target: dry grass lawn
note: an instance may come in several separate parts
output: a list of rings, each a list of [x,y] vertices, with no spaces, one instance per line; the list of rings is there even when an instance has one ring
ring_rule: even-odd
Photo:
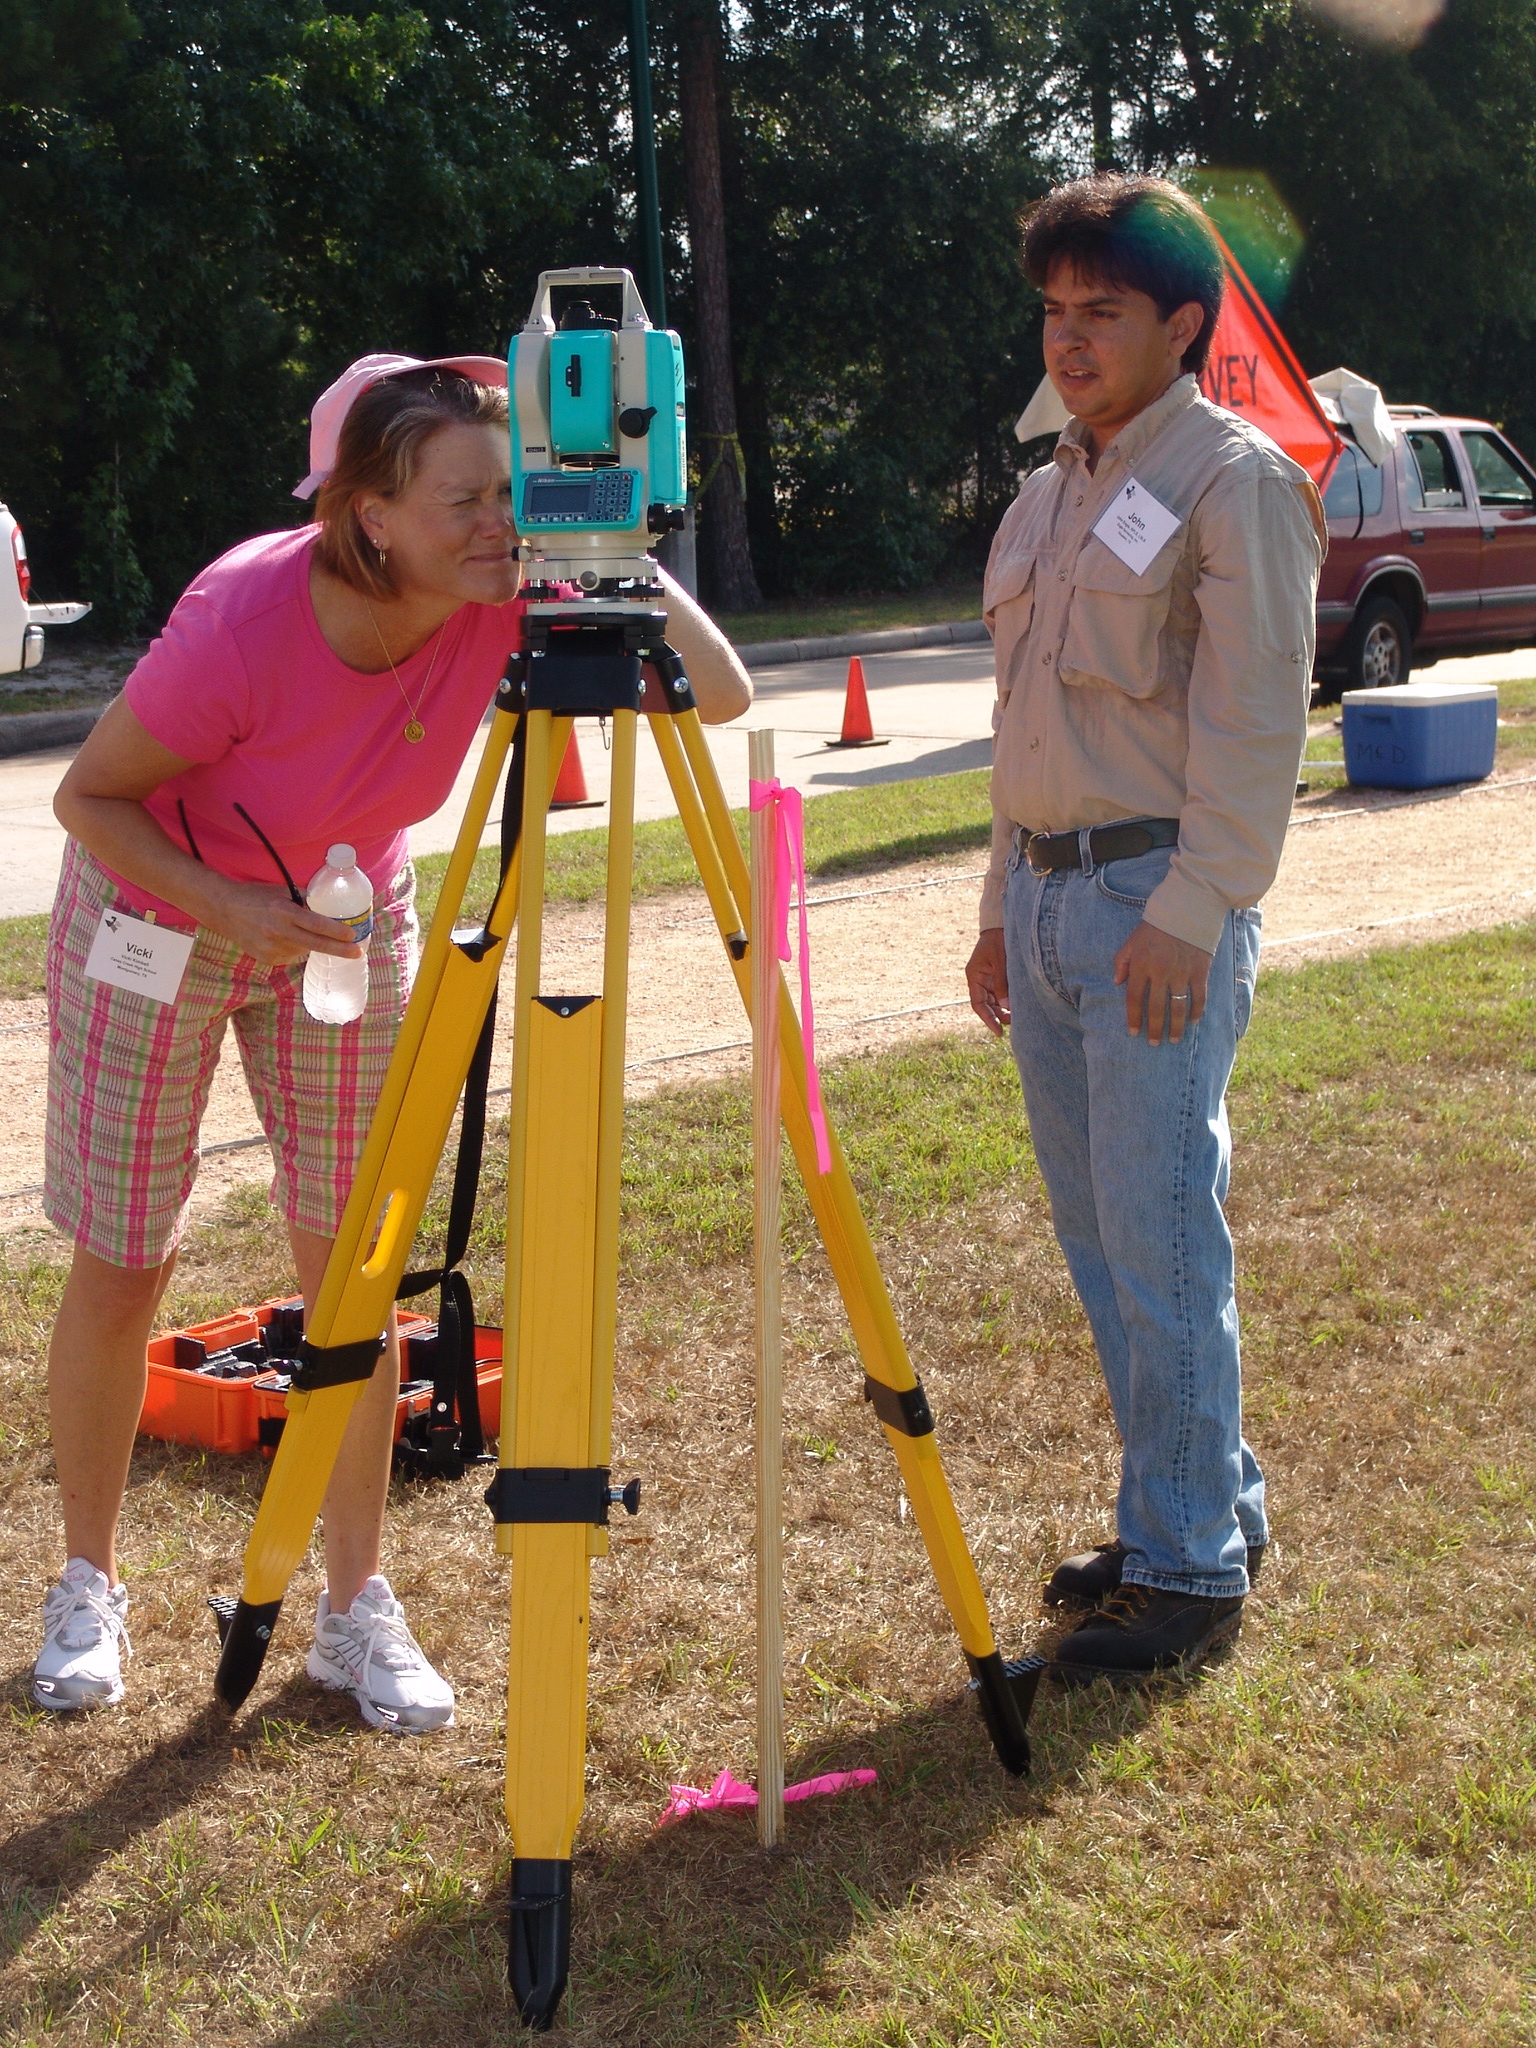
[[[1536,1444],[1529,1279],[1536,1219],[1536,933],[1526,928],[1266,978],[1233,1100],[1239,1151],[1232,1199],[1248,1355],[1249,1431],[1269,1472],[1277,1538],[1236,1653],[1189,1691],[1041,1693],[1032,1779],[1005,1779],[962,1692],[964,1671],[858,1380],[821,1256],[791,1212],[788,1559],[790,1773],[873,1763],[877,1791],[792,1810],[784,1849],[765,1858],[743,1816],[653,1830],[669,1782],[751,1770],[751,1346],[745,1093],[723,1085],[654,1098],[631,1113],[616,1466],[645,1475],[645,1508],[594,1575],[592,1735],[568,2034],[590,2048],[925,2048],[1520,2043],[1536,2039]],[[286,2048],[472,2048],[513,2039],[501,1927],[508,1844],[499,1806],[505,1583],[475,1483],[397,1492],[387,1564],[428,1647],[460,1688],[458,1728],[420,1744],[369,1733],[300,1675],[314,1564],[296,1582],[263,1687],[232,1725],[207,1707],[215,1645],[204,1596],[233,1587],[262,1469],[145,1443],[134,1459],[126,1552],[136,1653],[126,1707],[86,1722],[34,1713],[26,1690],[38,1601],[58,1567],[41,1368],[60,1268],[51,1242],[12,1238],[0,1283],[4,1448],[0,1766],[10,1834],[0,1853],[0,2033],[22,2044],[284,2043]],[[841,1065],[829,1084],[1004,1642],[1011,1652],[1041,1631],[1040,1579],[1058,1553],[1109,1529],[1117,1453],[1088,1338],[1050,1234],[1006,1056],[966,1036]],[[243,1197],[192,1244],[167,1318],[176,1322],[289,1284],[265,1206]],[[494,1199],[476,1249],[483,1308],[495,1319]]]

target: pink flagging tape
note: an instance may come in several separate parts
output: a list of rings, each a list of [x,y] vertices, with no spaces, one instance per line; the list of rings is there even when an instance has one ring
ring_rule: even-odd
[[[757,1789],[736,1778],[729,1768],[723,1769],[707,1791],[678,1783],[669,1787],[671,1797],[659,1820],[658,1827],[667,1826],[698,1812],[757,1807]],[[786,1787],[783,1795],[787,1804],[875,1785],[878,1773],[871,1768],[848,1771],[825,1773]]]
[[[815,1053],[815,1028],[811,989],[804,853],[803,805],[800,791],[775,779],[769,782],[749,782],[749,804],[753,813],[772,807],[775,823],[775,868],[774,905],[778,927],[778,959],[790,961],[789,915],[792,884],[798,884],[799,936],[799,968],[808,1114],[815,1138],[818,1172],[825,1176],[831,1169],[830,1141],[822,1102]]]

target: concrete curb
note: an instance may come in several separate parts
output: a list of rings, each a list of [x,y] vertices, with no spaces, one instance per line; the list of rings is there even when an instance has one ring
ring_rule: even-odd
[[[0,759],[56,748],[80,744],[88,735],[106,707],[82,708],[0,716]]]
[[[987,629],[980,618],[908,628],[898,628],[817,638],[779,640],[738,645],[735,651],[748,670],[854,655],[907,651],[920,648],[978,643],[988,639]]]

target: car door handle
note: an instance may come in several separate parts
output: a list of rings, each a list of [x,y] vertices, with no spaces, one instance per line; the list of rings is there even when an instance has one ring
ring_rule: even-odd
[[[1492,541],[1496,539],[1497,533],[1496,527],[1492,526],[1484,526],[1481,530],[1483,539],[1487,541]]]
[[[1425,541],[1425,529],[1411,529],[1408,535],[1411,544],[1420,545]]]

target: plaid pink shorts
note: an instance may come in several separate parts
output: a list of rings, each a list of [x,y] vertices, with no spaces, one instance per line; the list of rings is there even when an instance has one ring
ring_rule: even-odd
[[[74,839],[68,841],[50,929],[47,963],[50,1045],[44,1204],[48,1217],[78,1244],[108,1263],[138,1270],[158,1266],[179,1244],[200,1159],[199,1130],[228,1022],[232,1022],[250,1093],[271,1147],[276,1169],[270,1197],[291,1225],[322,1236],[335,1234],[398,1033],[417,960],[414,878],[409,862],[375,909],[367,1009],[357,1023],[335,1028],[312,1021],[301,1003],[302,968],[264,968],[216,933],[199,929],[177,999],[170,1005],[85,977],[84,967],[104,909],[119,899],[118,886]]]

